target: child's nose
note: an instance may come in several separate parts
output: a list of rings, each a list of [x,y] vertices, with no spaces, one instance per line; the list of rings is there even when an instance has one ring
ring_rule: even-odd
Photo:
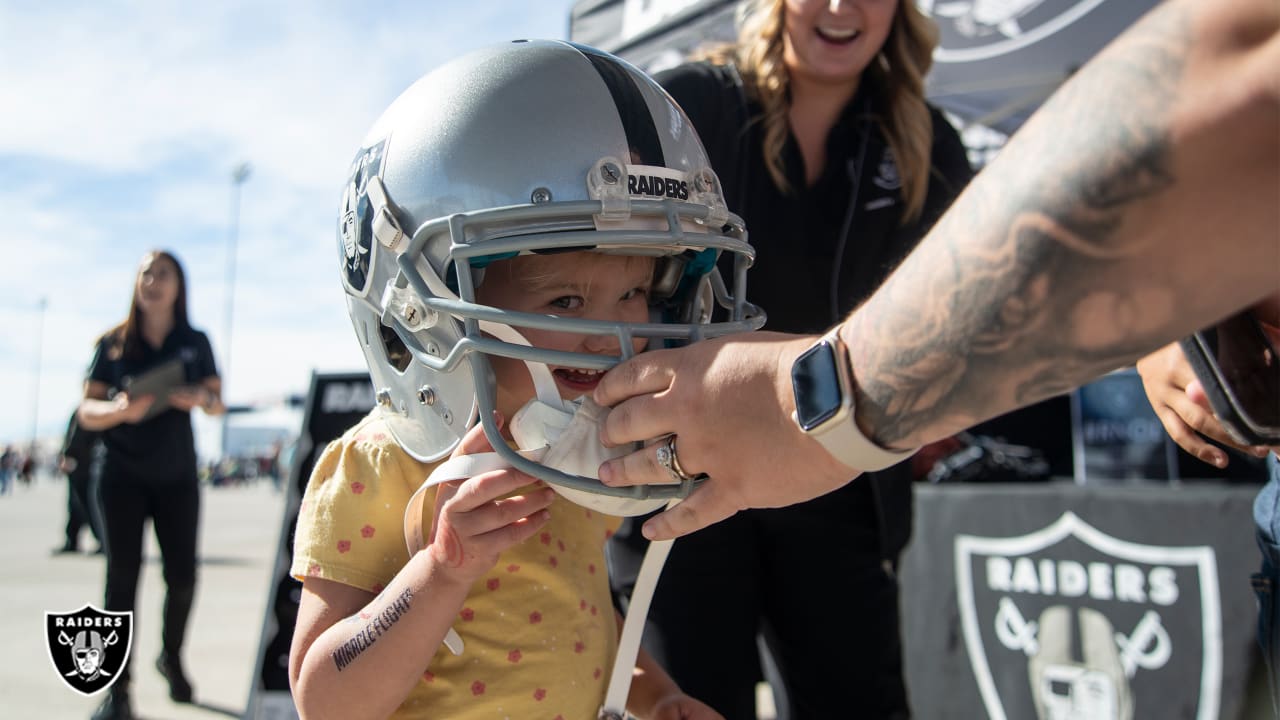
[[[603,334],[601,335],[587,335],[584,343],[584,347],[587,352],[598,354],[609,354],[618,355],[620,347],[620,342],[615,334]]]

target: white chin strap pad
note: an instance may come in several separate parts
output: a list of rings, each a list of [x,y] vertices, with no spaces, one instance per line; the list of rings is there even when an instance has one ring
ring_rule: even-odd
[[[607,460],[625,455],[633,450],[632,446],[604,447],[600,441],[600,426],[608,412],[588,397],[584,396],[568,406],[577,408],[575,412],[558,409],[536,399],[530,400],[512,419],[509,426],[518,448],[537,453],[540,448],[545,449],[539,463],[568,474],[597,478],[599,466]],[[639,499],[599,494],[550,483],[553,490],[573,503],[609,515],[624,517],[642,515],[662,507],[666,501],[662,499]]]

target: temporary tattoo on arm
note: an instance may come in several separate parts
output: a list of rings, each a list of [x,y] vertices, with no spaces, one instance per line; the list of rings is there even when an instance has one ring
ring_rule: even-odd
[[[412,590],[406,588],[399,596],[380,612],[369,620],[362,629],[358,631],[348,640],[336,649],[332,654],[337,670],[342,671],[362,653],[374,644],[381,635],[386,632],[409,610],[413,594]],[[354,620],[358,616],[354,616],[349,620]]]
[[[1162,284],[1147,245],[1153,235],[1121,231],[1178,181],[1173,175],[1169,134],[1170,108],[1177,99],[1189,34],[1178,7],[1154,13],[1134,27],[1135,33],[1103,55],[1048,102],[934,228],[920,251],[904,262],[875,297],[853,317],[852,361],[859,392],[859,416],[882,443],[904,445],[929,435],[948,434],[1015,407],[1057,394],[1136,358],[1168,327],[1178,311],[1176,294]]]

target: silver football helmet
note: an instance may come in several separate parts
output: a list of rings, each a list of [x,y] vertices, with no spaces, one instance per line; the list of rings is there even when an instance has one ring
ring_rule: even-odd
[[[528,460],[506,446],[493,419],[497,393],[488,354],[523,359],[532,371],[547,364],[605,370],[622,358],[530,348],[518,331],[520,327],[617,336],[624,356],[630,355],[632,337],[677,344],[761,327],[764,314],[744,300],[746,273],[754,257],[741,219],[727,211],[718,179],[688,118],[659,86],[635,67],[599,50],[560,41],[519,41],[470,53],[427,74],[402,94],[373,126],[354,161],[343,198],[338,234],[343,283],[352,321],[369,366],[377,399],[400,446],[422,462],[448,455],[478,416],[494,449],[521,470],[563,487],[619,497],[664,498],[687,496],[691,485],[608,488],[592,478],[567,474]],[[657,260],[649,323],[617,323],[507,311],[475,302],[487,263],[521,254],[570,250],[654,256]],[[732,288],[722,280],[718,267],[732,268]]]

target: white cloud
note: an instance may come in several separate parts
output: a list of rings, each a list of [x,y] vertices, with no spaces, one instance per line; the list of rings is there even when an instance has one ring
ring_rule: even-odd
[[[385,2],[166,3],[0,3],[0,80],[7,108],[0,115],[0,215],[7,222],[0,243],[9,271],[0,287],[0,384],[7,388],[7,411],[0,415],[0,442],[29,439],[37,395],[37,358],[40,434],[59,434],[78,398],[95,337],[124,316],[137,261],[152,247],[174,248],[188,270],[193,321],[211,334],[220,363],[223,359],[228,225],[231,212],[231,169],[242,160],[252,162],[253,174],[243,186],[237,253],[232,358],[227,381],[231,401],[244,401],[305,390],[312,369],[362,368],[338,285],[333,232],[342,177],[367,128],[396,95],[424,72],[467,49],[520,37],[564,37],[572,0],[552,2],[423,3]],[[37,350],[40,298],[48,299]]]

